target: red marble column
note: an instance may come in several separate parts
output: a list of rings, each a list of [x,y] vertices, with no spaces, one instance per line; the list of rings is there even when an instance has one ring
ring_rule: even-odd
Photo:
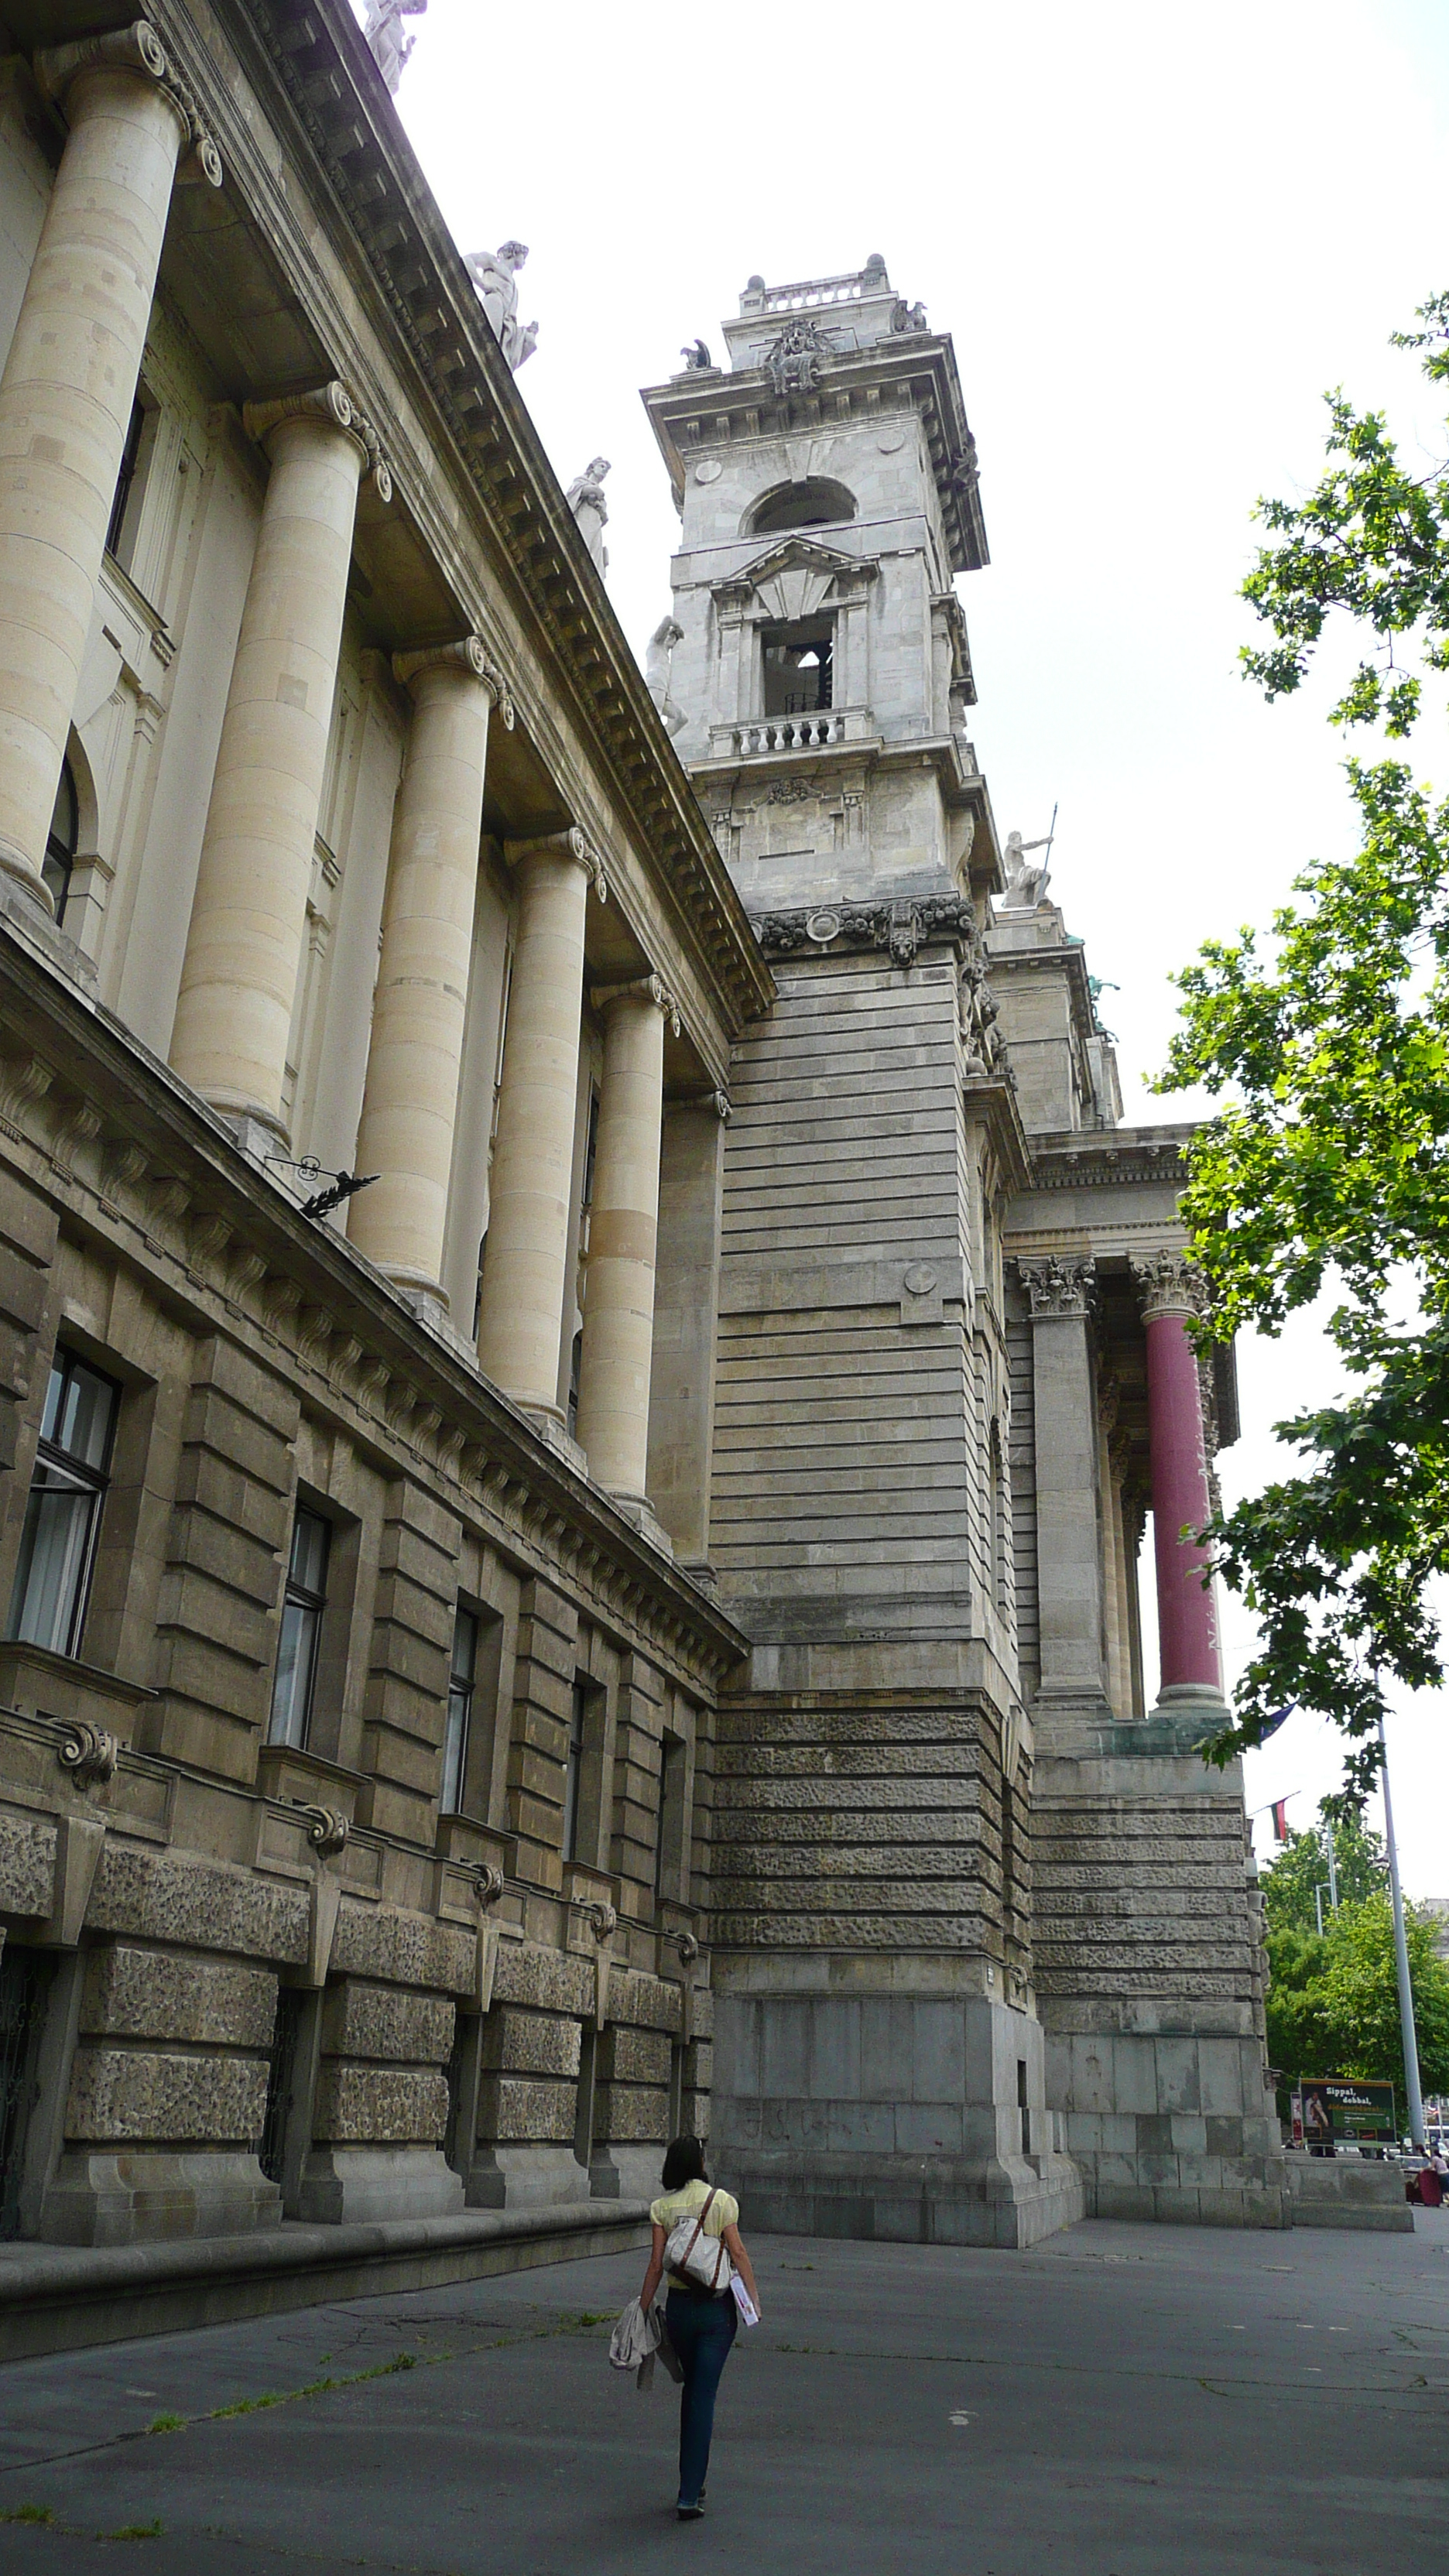
[[[1186,1328],[1196,1309],[1191,1268],[1180,1254],[1168,1254],[1132,1264],[1142,1291],[1146,1329],[1149,1431],[1162,1694],[1221,1696],[1223,1687],[1214,1590],[1203,1578],[1208,1552],[1181,1532],[1200,1530],[1211,1516],[1211,1503],[1197,1355]]]

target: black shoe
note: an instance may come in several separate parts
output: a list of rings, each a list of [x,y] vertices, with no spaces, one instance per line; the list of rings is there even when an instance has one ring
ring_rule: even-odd
[[[702,2518],[704,2510],[703,2496],[694,2506],[677,2505],[677,2519],[684,2521]]]

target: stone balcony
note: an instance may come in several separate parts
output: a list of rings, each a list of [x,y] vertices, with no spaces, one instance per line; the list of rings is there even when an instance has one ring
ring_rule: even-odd
[[[821,709],[814,713],[761,718],[711,727],[710,754],[712,759],[777,757],[783,753],[834,748],[875,738],[877,729],[873,712],[867,707]]]

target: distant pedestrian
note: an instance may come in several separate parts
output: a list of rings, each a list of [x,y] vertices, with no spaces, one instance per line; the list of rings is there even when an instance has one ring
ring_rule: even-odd
[[[703,2511],[716,2393],[736,2333],[740,2311],[730,2286],[730,2265],[737,2271],[756,2311],[760,2304],[751,2262],[738,2231],[739,2204],[732,2195],[708,2183],[701,2141],[687,2134],[668,2145],[662,2171],[663,2194],[651,2205],[652,2249],[639,2301],[646,2316],[668,2265],[669,2287],[666,2308],[668,2336],[683,2370],[677,2515],[682,2520],[698,2518]]]

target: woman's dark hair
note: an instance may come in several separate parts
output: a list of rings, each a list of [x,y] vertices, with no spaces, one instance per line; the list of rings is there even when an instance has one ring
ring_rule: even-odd
[[[702,2144],[696,2136],[685,2134],[673,2140],[666,2149],[661,2176],[663,2188],[666,2193],[675,2191],[692,2181],[707,2179]]]

